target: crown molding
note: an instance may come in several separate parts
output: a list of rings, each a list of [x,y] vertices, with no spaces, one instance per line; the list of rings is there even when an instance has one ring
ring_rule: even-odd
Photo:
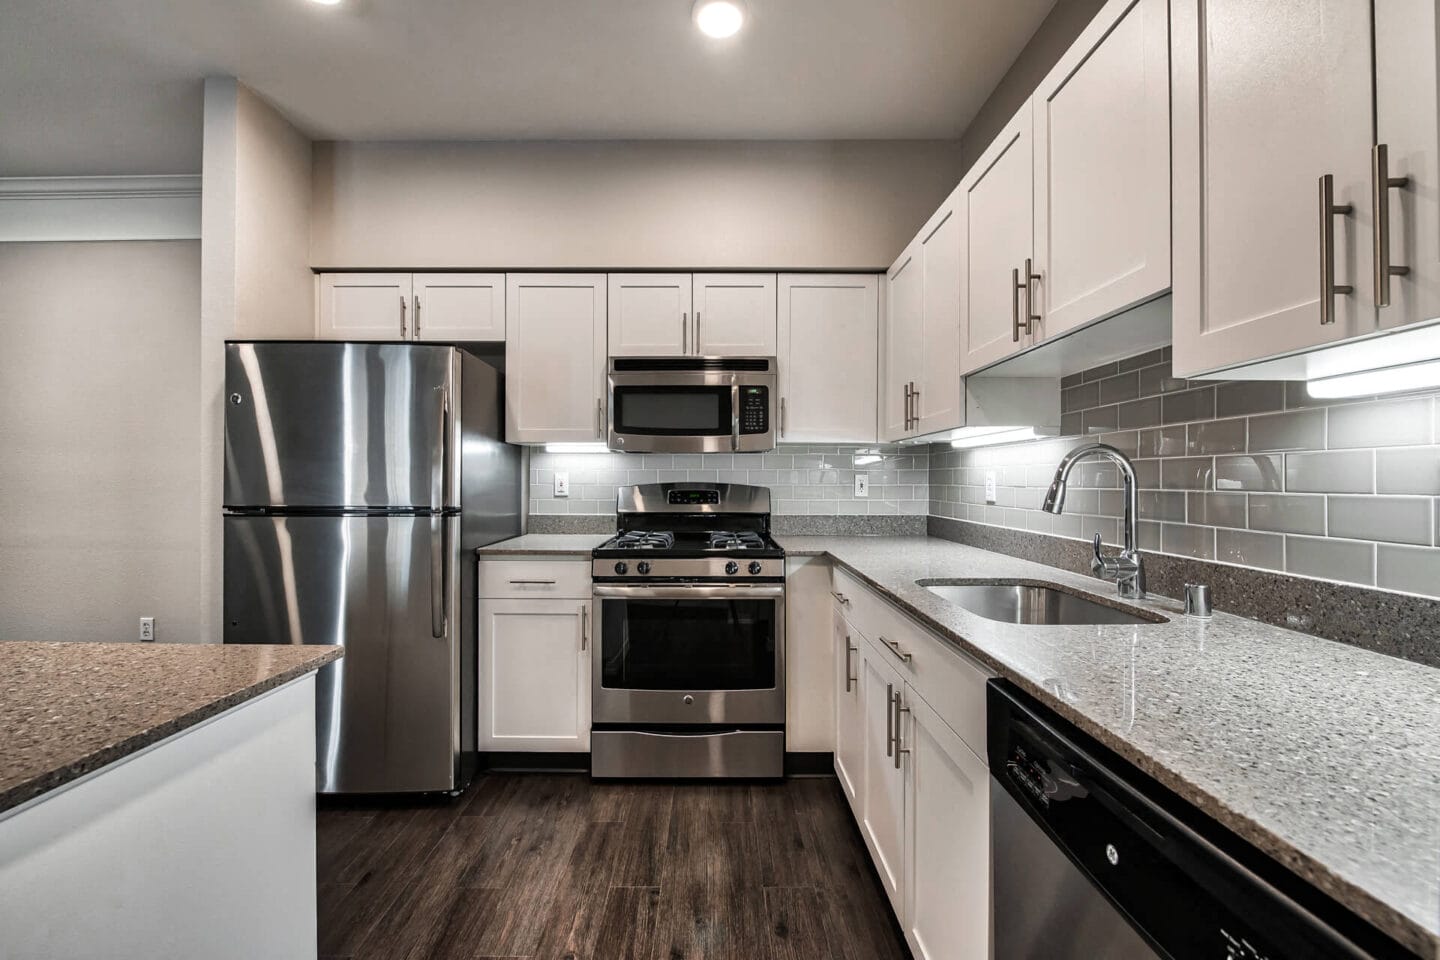
[[[0,242],[89,241],[198,239],[200,234],[201,177],[197,175],[149,176],[0,178]]]

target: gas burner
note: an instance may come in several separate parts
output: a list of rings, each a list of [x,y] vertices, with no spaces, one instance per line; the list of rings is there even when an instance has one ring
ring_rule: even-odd
[[[611,545],[616,548],[627,549],[670,549],[674,543],[674,534],[667,531],[627,531],[618,535]]]
[[[759,533],[748,531],[715,531],[710,533],[706,548],[712,550],[743,550],[762,549],[767,545],[764,539]]]

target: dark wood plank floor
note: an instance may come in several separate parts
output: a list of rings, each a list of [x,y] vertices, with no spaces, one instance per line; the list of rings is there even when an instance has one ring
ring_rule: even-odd
[[[318,817],[319,956],[357,960],[524,958],[579,960],[908,960],[909,956],[840,790],[834,779],[796,779],[774,784],[593,783],[583,774],[494,774],[483,776],[458,800],[408,803],[325,800]]]

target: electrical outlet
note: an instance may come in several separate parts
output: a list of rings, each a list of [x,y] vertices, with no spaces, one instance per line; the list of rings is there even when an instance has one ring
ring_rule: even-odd
[[[865,498],[869,496],[869,481],[868,474],[862,473],[857,473],[855,477],[855,484],[854,495],[858,498]]]
[[[996,483],[996,474],[994,470],[985,472],[985,501],[989,504],[994,504],[997,498]]]
[[[557,471],[554,475],[553,496],[557,498],[568,498],[570,493],[569,473]]]
[[[155,639],[155,621],[153,617],[143,617],[140,618],[138,639],[142,642],[153,642]]]

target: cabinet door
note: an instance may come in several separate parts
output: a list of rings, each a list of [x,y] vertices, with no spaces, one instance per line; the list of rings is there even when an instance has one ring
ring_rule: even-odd
[[[1392,327],[1440,317],[1440,95],[1440,15],[1434,0],[1374,0],[1376,98],[1378,143],[1387,146],[1389,179],[1408,178],[1405,186],[1388,190],[1390,264],[1409,267],[1409,274],[1389,278],[1390,305],[1378,308],[1381,327]]]
[[[864,769],[865,720],[860,673],[861,662],[860,647],[862,640],[845,618],[838,605],[832,605],[832,621],[836,716],[834,763],[837,777],[857,819],[862,818],[861,793]]]
[[[965,356],[961,371],[966,373],[998,361],[1030,344],[1031,336],[1023,327],[1028,299],[1022,295],[1016,301],[1015,272],[1023,273],[1026,260],[1032,257],[1033,227],[1033,183],[1032,108],[1028,100],[962,181],[966,222],[963,241],[962,319],[965,329]],[[1022,324],[1017,334],[1017,315]]]
[[[413,274],[413,339],[426,341],[455,342],[505,341],[505,275],[457,273],[427,274]]]
[[[512,443],[591,442],[603,440],[603,406],[606,351],[606,277],[602,274],[510,274],[507,279],[506,394],[506,440]]]
[[[1166,0],[1109,0],[1034,93],[1034,241],[1036,282],[1031,286],[1038,338],[1053,337],[1158,295],[1170,286],[1170,167],[1168,9]]]
[[[776,303],[776,274],[696,274],[693,278],[693,305],[695,313],[695,333],[692,342],[698,345],[698,356],[740,356],[763,357],[773,356],[777,353]]]
[[[590,600],[480,600],[479,716],[479,749],[507,751],[584,751],[589,749],[590,705]]]
[[[888,308],[884,319],[882,360],[883,368],[881,406],[883,439],[891,441],[905,438],[913,433],[910,416],[909,388],[920,376],[923,329],[923,262],[918,241],[911,244],[891,268],[887,276]]]
[[[906,867],[904,931],[917,960],[966,960],[989,957],[990,902],[989,791],[987,766],[924,700],[907,687],[905,723],[901,732],[902,764],[907,768]]]
[[[960,373],[961,355],[961,233],[963,228],[959,211],[963,198],[958,188],[927,224],[922,234],[920,247],[923,271],[922,288],[922,344],[916,397],[912,404],[917,421],[916,432],[926,434],[957,428],[965,423],[965,413]]]
[[[694,345],[691,339],[691,276],[687,274],[610,274],[608,279],[609,293],[609,353],[613,356],[671,356],[694,354]]]
[[[1176,376],[1194,375],[1345,339],[1374,329],[1369,162],[1372,133],[1371,4],[1355,0],[1172,0],[1171,9],[1174,270],[1173,289],[1173,367]],[[1333,295],[1334,322],[1322,325],[1322,222],[1332,226],[1334,282],[1354,289]],[[1322,175],[1333,175],[1335,205],[1351,204],[1351,213],[1321,216],[1319,183]]]
[[[411,324],[410,315],[412,284],[411,274],[362,273],[358,274],[326,273],[319,277],[320,290],[316,332],[317,339],[368,341],[397,341],[409,339]]]
[[[864,708],[864,771],[862,783],[862,833],[883,886],[897,915],[903,917],[905,781],[903,763],[897,767],[894,754],[895,698],[904,696],[904,682],[882,658],[883,654],[867,642],[859,645]]]
[[[781,397],[780,440],[786,442],[840,443],[874,443],[876,438],[878,323],[878,278],[873,275],[780,275],[779,280],[779,382]]]

